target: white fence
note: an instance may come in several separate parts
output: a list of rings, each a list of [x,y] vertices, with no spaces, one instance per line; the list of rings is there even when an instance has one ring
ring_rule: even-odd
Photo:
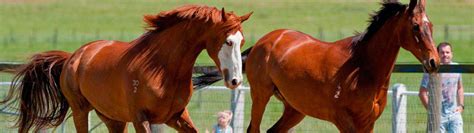
[[[388,92],[389,95],[391,95],[392,100],[392,132],[395,133],[406,133],[407,131],[407,96],[418,96],[418,92],[416,91],[407,91],[406,85],[402,84],[394,84],[392,88]],[[233,127],[238,127],[240,128],[235,128],[234,131],[237,132],[241,132],[245,131],[239,127],[244,127],[244,125],[235,125],[234,123]],[[206,88],[209,89],[227,89],[223,86],[210,86]],[[251,88],[247,87],[241,87],[237,90],[243,95],[243,91],[247,91]],[[242,116],[237,116],[232,120],[239,120],[243,121],[244,117]],[[466,97],[473,97],[474,93],[464,93],[465,98]],[[244,114],[243,112],[233,112],[235,113]],[[242,107],[245,105],[236,105]],[[239,103],[246,103],[244,102],[236,102]],[[242,98],[244,97],[240,97],[238,98]]]
[[[418,96],[418,92],[412,91],[406,91],[405,85],[401,84],[395,84],[392,89],[388,91],[388,94],[391,95],[392,102],[391,119],[392,132],[400,133],[407,132],[407,113],[407,96]],[[231,125],[234,129],[234,132],[238,133],[245,132],[246,127],[245,122],[250,120],[245,120],[245,118],[250,118],[244,116],[250,114],[250,112],[245,112],[245,106],[249,106],[249,101],[245,101],[247,93],[249,95],[249,87],[242,86],[236,89],[231,93],[230,100],[230,107],[234,114],[234,119],[233,117]],[[223,86],[210,86],[197,91],[194,93],[200,93],[199,91],[205,92],[206,91],[228,91],[230,90]],[[94,122],[90,122],[90,132],[96,131],[96,127],[105,125],[100,123],[91,124]],[[194,102],[201,103],[205,103],[209,101],[200,101],[200,94],[196,94],[192,97],[196,97]],[[56,131],[61,132],[66,132],[65,126],[63,125],[58,127]],[[0,86],[9,86],[11,82],[0,82]],[[474,93],[465,93],[464,95],[467,97],[473,97]],[[5,113],[9,110],[2,110],[6,108],[2,108],[1,113]],[[162,131],[167,131],[165,130],[159,130]],[[315,119],[314,117],[310,119]],[[158,127],[163,127],[162,125]]]
[[[418,92],[414,91],[407,91],[406,85],[402,84],[396,84],[392,87],[391,91],[388,91],[392,98],[392,132],[397,133],[403,133],[407,132],[407,96],[418,96]],[[473,97],[474,93],[464,93],[465,98],[466,97]]]

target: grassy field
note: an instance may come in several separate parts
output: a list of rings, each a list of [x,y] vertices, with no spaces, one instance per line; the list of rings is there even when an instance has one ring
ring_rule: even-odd
[[[328,1],[318,0],[294,0],[290,1],[282,0],[273,1],[269,0],[217,1],[198,1],[194,0],[180,1],[122,0],[118,1],[108,0],[97,1],[89,0],[42,0],[38,1],[26,0],[16,2],[9,0],[0,0],[0,39],[0,61],[23,61],[29,56],[34,53],[47,50],[57,49],[71,52],[87,42],[100,39],[105,39],[129,41],[144,33],[142,18],[143,14],[155,14],[161,11],[168,10],[186,4],[205,4],[218,7],[225,7],[227,11],[233,11],[241,15],[253,11],[254,15],[244,25],[244,33],[248,41],[245,47],[251,46],[258,38],[275,29],[286,28],[299,30],[327,41],[333,41],[351,35],[356,31],[362,31],[366,28],[370,13],[376,10],[380,7],[377,0],[357,0],[353,1],[345,0]],[[457,61],[465,62],[474,62],[473,56],[468,56],[472,48],[474,32],[474,20],[473,16],[474,2],[470,0],[434,0],[428,2],[427,12],[435,27],[435,42],[445,41],[445,24],[455,28],[449,28],[449,41],[453,42]],[[398,62],[416,62],[415,58],[406,52],[401,52]],[[205,53],[198,59],[198,63],[212,63]],[[402,0],[404,4],[409,0]]]
[[[144,33],[142,18],[143,14],[154,14],[186,4],[205,4],[218,7],[225,7],[226,11],[235,11],[239,16],[254,10],[254,14],[244,25],[244,32],[247,42],[244,47],[250,47],[263,35],[275,29],[286,28],[299,30],[326,41],[333,41],[351,35],[356,31],[362,31],[366,28],[370,13],[379,9],[378,0],[335,0],[331,1],[319,0],[256,0],[224,1],[199,1],[195,0],[179,1],[151,0],[103,0],[99,1],[89,0],[0,0],[0,61],[23,61],[34,53],[54,49],[63,50],[71,52],[86,43],[94,40],[103,39],[130,41]],[[428,15],[435,26],[434,38],[435,42],[450,41],[454,46],[455,62],[474,62],[472,52],[474,41],[474,0],[429,0],[427,9]],[[215,112],[230,108],[229,99],[229,91],[203,91],[201,95],[196,93],[188,107],[191,111],[191,115],[200,132],[210,128],[215,122]],[[423,132],[426,122],[426,114],[418,101],[417,97],[409,97],[408,123],[409,132]],[[296,131],[301,132],[338,132],[332,124],[312,118],[307,118],[298,127]],[[263,121],[262,129],[268,129],[281,115],[282,106],[277,100],[272,99]],[[410,90],[416,91],[421,78],[421,74],[403,74],[392,75],[392,83],[406,83]],[[389,132],[391,128],[391,105],[389,100],[383,116],[377,121],[375,132]],[[464,113],[465,131],[474,131],[474,112],[468,108],[474,108],[474,98],[466,98],[467,111]],[[463,78],[466,92],[474,92],[474,82],[472,74],[466,74]],[[397,62],[417,62],[415,58],[402,49]],[[12,123],[5,122],[13,117],[5,115],[0,115],[0,130],[5,128]],[[248,124],[251,103],[247,96],[246,101],[245,128]],[[197,63],[212,63],[204,51],[203,55],[199,57]],[[0,82],[9,81],[12,75],[0,73]],[[74,130],[71,120],[68,120],[67,129],[70,132]],[[4,95],[5,86],[0,86],[0,97]],[[105,126],[101,126],[96,132],[106,132]],[[0,132],[15,132],[15,129],[5,129]],[[96,116],[92,116],[93,124],[99,121]],[[202,98],[203,104],[197,103],[198,95]],[[444,33],[448,25],[448,36]],[[405,4],[409,0],[400,0]]]

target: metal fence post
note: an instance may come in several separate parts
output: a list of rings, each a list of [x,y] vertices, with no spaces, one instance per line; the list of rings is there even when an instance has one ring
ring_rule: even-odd
[[[92,127],[92,123],[91,119],[92,121],[91,117],[92,119],[91,114],[92,111],[89,112],[87,118],[88,116],[88,124],[87,122],[88,127],[88,131],[91,132],[92,132],[91,128],[92,129],[91,125]]]
[[[406,110],[407,100],[406,96],[401,95],[406,91],[406,87],[404,84],[396,83],[392,88],[392,132],[395,133],[405,133],[407,128],[406,127],[406,120],[407,120],[406,116],[407,114]]]
[[[232,91],[232,98],[231,105],[231,109],[234,115],[232,120],[231,125],[232,126],[235,133],[243,133],[244,131],[244,113],[245,107],[244,109],[245,101],[245,92],[242,90],[239,89],[243,87],[243,85]]]

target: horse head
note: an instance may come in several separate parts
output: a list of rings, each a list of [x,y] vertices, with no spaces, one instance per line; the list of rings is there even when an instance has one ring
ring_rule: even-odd
[[[425,11],[426,1],[424,0],[411,0],[403,18],[402,19],[404,20],[401,25],[401,30],[403,30],[401,36],[401,47],[409,51],[421,62],[424,67],[425,71],[430,73],[438,71],[440,61],[438,56],[436,47],[432,37],[432,28],[433,26],[428,17]]]
[[[221,13],[221,22],[214,26],[209,30],[215,32],[209,32],[202,36],[207,36],[208,40],[204,42],[208,53],[218,67],[224,78],[226,87],[234,89],[240,85],[243,79],[242,72],[242,67],[241,52],[240,50],[243,45],[245,41],[242,32],[241,23],[245,21],[250,17],[252,13],[247,14],[242,16],[238,16],[233,13],[226,13],[223,7]]]

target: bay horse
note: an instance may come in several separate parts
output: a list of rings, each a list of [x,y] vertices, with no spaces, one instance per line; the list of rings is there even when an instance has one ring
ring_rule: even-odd
[[[32,127],[36,131],[40,129],[58,125],[63,122],[69,108],[71,108],[75,126],[77,132],[84,133],[88,132],[88,112],[94,109],[99,117],[106,125],[110,132],[126,132],[126,122],[133,122],[136,132],[150,132],[150,124],[160,124],[164,123],[180,132],[198,132],[188,114],[186,106],[190,100],[193,91],[191,78],[194,63],[201,51],[205,49],[221,72],[225,80],[225,85],[231,89],[238,87],[242,80],[242,66],[240,50],[244,43],[241,24],[250,17],[251,13],[241,16],[212,7],[196,5],[187,5],[169,11],[165,11],[155,15],[144,15],[144,21],[148,24],[147,31],[142,36],[130,42],[112,41],[105,40],[95,41],[82,46],[72,54],[60,51],[51,51],[37,54],[33,56],[30,62],[23,67],[13,80],[13,84],[6,99],[2,103],[15,98],[19,98],[20,108],[20,114],[17,124],[20,132],[28,132]]]
[[[425,11],[425,0],[411,0],[408,6],[398,3],[382,3],[383,6],[372,18],[366,31],[331,43],[322,41],[298,31],[283,29],[273,31],[263,36],[252,48],[245,63],[245,69],[251,89],[252,106],[251,113],[251,120],[247,132],[260,132],[259,128],[266,105],[273,94],[284,104],[284,112],[280,119],[267,132],[286,132],[300,122],[306,115],[331,122],[342,132],[357,133],[373,132],[374,124],[383,111],[386,104],[387,92],[391,73],[400,47],[409,51],[421,62],[428,73],[436,72],[439,66],[439,58],[432,37],[432,25]]]

